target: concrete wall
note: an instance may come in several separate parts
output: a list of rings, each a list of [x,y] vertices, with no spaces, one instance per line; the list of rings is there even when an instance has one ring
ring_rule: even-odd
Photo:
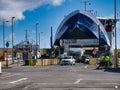
[[[60,59],[38,59],[35,65],[35,63],[34,63],[32,59],[30,61],[29,59],[28,65],[31,66],[43,66],[52,65],[56,65],[60,63]],[[6,61],[2,61],[2,67],[5,67],[6,65]],[[12,65],[12,60],[8,60],[8,66]],[[15,60],[15,61],[17,65],[18,60]],[[24,64],[24,63],[23,62],[23,64]]]
[[[95,65],[99,63],[99,62],[98,58],[94,58],[90,57],[89,60],[89,64],[91,65]]]

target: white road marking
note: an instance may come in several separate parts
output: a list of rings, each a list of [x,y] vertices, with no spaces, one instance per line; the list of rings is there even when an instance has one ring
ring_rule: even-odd
[[[118,89],[118,86],[116,84],[115,89]]]
[[[88,65],[87,65],[85,66],[84,67],[84,68],[88,68]]]
[[[20,73],[18,73],[10,75],[10,73],[6,75],[4,76],[6,77],[2,77],[3,79],[6,78],[18,75],[20,75]]]
[[[22,78],[20,79],[19,79],[15,81],[10,82],[8,82],[12,84],[22,81],[27,80],[27,78]]]
[[[84,79],[79,78],[81,79],[76,79],[78,80],[73,83],[75,84],[79,84],[80,81]]]

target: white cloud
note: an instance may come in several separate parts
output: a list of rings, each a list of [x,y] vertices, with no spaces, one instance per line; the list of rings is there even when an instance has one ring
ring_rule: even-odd
[[[38,7],[45,4],[51,4],[55,6],[61,5],[65,0],[0,0],[0,19],[9,19],[13,16],[17,17],[16,18],[16,20],[20,20],[25,18],[26,17],[22,14],[27,10],[33,10]]]
[[[53,5],[58,6],[56,5],[61,5],[61,3],[65,0],[50,0],[53,1]]]

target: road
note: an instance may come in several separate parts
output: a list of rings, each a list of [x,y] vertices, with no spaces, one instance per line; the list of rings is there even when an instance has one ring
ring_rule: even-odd
[[[96,66],[84,64],[77,64],[74,66],[68,66],[70,65],[62,66],[58,65],[44,66],[16,66],[9,68],[4,68],[2,69],[3,73],[4,74],[0,76],[0,90],[38,90],[120,90],[120,72],[116,72],[100,70],[95,70]]]

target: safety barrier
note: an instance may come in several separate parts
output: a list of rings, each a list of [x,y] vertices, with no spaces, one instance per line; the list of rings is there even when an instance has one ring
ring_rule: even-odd
[[[52,65],[56,65],[60,63],[60,59],[38,59],[36,63],[37,66],[43,66]]]
[[[118,65],[120,69],[120,58],[118,58]]]
[[[89,60],[89,64],[91,65],[95,65],[99,63],[99,62],[98,58],[94,58],[90,57]]]
[[[1,62],[1,67],[5,67],[6,65],[6,60]],[[8,66],[12,64],[12,60],[8,60],[8,62],[7,60]]]
[[[35,66],[43,66],[52,65],[56,65],[60,63],[60,59],[37,59],[37,62],[35,64],[33,59],[29,59],[31,60],[27,60],[23,61],[26,62],[24,64],[26,65],[33,66],[37,65]],[[6,61],[2,61],[1,63],[1,67],[5,67],[6,65]],[[8,60],[8,66],[12,64],[12,60]]]

